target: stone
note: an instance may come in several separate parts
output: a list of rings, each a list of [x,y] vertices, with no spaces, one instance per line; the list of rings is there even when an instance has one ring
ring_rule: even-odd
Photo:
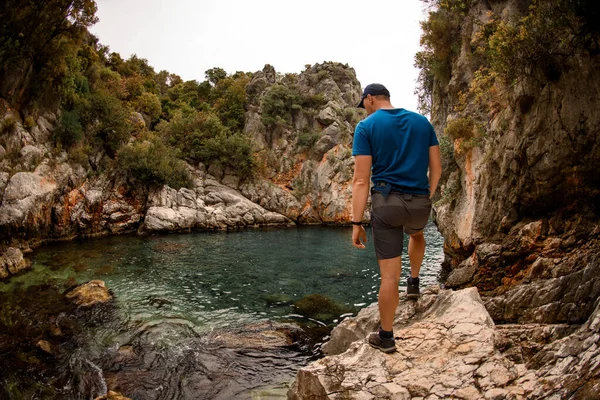
[[[0,145],[0,160],[1,160],[5,157],[6,153],[6,148],[5,150],[4,146]]]
[[[446,281],[446,287],[451,288],[458,287],[467,283],[471,281],[477,269],[478,265],[475,254],[474,254],[462,262],[457,268],[452,270]]]
[[[329,125],[336,121],[338,118],[337,114],[334,108],[330,105],[327,106],[327,107],[320,111],[317,118],[319,122],[325,125]]]
[[[106,287],[104,281],[98,280],[93,280],[80,285],[70,290],[65,294],[66,298],[72,301],[78,306],[89,307],[98,304],[108,303],[113,298],[110,292]]]
[[[31,145],[26,145],[21,149],[20,154],[21,157],[28,168],[36,167],[41,161],[43,156],[45,155],[45,151],[35,146]]]
[[[51,355],[54,355],[55,353],[54,347],[47,341],[45,340],[41,340],[36,343],[36,347],[40,348],[43,351]]]
[[[24,259],[21,250],[13,247],[9,247],[0,257],[0,279],[5,279],[12,275],[15,275],[25,270],[30,268],[31,264],[28,260]]]
[[[56,185],[46,180],[42,177],[36,174],[27,172],[18,172],[12,176],[5,190],[3,202],[13,202],[25,199],[29,197],[40,197],[47,194],[56,188]]]
[[[302,399],[320,395],[322,399],[339,398],[327,394],[332,393],[345,398],[383,398],[382,392],[390,395],[390,388],[406,388],[411,398],[447,398],[457,394],[463,398],[482,398],[474,385],[474,380],[488,377],[490,386],[502,386],[517,375],[517,370],[513,363],[494,348],[494,324],[486,310],[475,287],[457,291],[441,290],[425,290],[418,302],[411,302],[402,295],[394,323],[397,353],[385,354],[367,345],[364,340],[367,328],[371,331],[378,326],[377,304],[372,305],[360,311],[356,318],[349,318],[341,323],[333,330],[328,351],[346,349],[341,353],[327,356],[301,369],[288,395],[289,399]],[[353,331],[356,340],[348,344],[348,331]],[[482,369],[479,364],[488,365]],[[405,393],[399,389],[397,393]]]
[[[107,391],[109,392],[105,395],[95,398],[95,400],[131,400],[130,398],[126,397],[119,393],[114,391]]]

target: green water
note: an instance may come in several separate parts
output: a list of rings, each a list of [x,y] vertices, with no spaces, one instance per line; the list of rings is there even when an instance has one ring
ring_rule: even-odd
[[[9,292],[39,285],[64,288],[95,279],[102,279],[115,295],[114,318],[108,323],[91,329],[80,342],[85,344],[64,362],[64,376],[79,375],[77,379],[57,389],[65,398],[96,397],[117,382],[121,391],[135,399],[190,398],[263,398],[255,394],[265,390],[282,394],[293,379],[298,369],[312,358],[304,352],[271,350],[257,353],[239,349],[211,348],[210,332],[236,331],[252,324],[274,321],[332,325],[376,300],[379,286],[379,274],[369,232],[366,250],[355,249],[350,242],[351,229],[336,227],[299,227],[227,232],[139,236],[131,235],[61,243],[45,246],[28,255],[33,262],[32,271],[0,284],[0,291]],[[427,246],[421,274],[422,287],[436,283],[443,258],[443,239],[431,222],[425,229]],[[311,320],[295,311],[291,304],[314,293],[324,295],[340,306],[341,313],[323,321]],[[124,345],[133,345],[139,356],[136,362],[118,363],[118,349]],[[401,286],[405,284],[409,269],[406,239]],[[110,378],[105,382],[103,372]]]
[[[350,308],[359,308],[376,301],[379,282],[378,270],[369,232],[366,250],[355,249],[350,243],[350,228],[301,227],[297,228],[152,236],[123,236],[55,244],[41,248],[29,256],[33,262],[33,271],[12,279],[9,284],[0,284],[0,290],[10,290],[12,286],[45,283],[62,284],[68,280],[79,283],[94,279],[102,279],[114,293],[120,310],[133,319],[184,318],[194,323],[199,330],[207,330],[267,319],[280,318],[291,313],[290,303],[312,293],[322,294]],[[435,284],[443,257],[443,239],[433,224],[429,224],[425,231],[427,246],[421,274],[422,285]],[[406,239],[404,254],[402,287],[409,270]]]

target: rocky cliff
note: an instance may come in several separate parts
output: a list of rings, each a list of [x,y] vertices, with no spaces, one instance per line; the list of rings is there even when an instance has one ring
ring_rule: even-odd
[[[434,205],[435,219],[445,238],[444,284],[449,291],[427,291],[416,304],[401,300],[394,327],[398,353],[384,355],[363,343],[366,335],[378,327],[378,314],[374,305],[336,327],[324,349],[331,355],[301,370],[288,397],[292,399],[411,399],[459,398],[464,399],[600,399],[600,355],[598,325],[600,301],[600,173],[600,114],[597,106],[600,95],[600,54],[598,46],[597,2],[483,1],[435,1],[428,20],[423,25],[425,50],[416,57],[422,68],[420,93],[440,139],[445,171]]]
[[[245,130],[253,139],[255,158],[262,164],[254,180],[241,181],[236,171],[216,165],[187,165],[194,184],[189,188],[173,189],[168,186],[145,188],[133,185],[116,169],[86,169],[82,165],[98,165],[107,162],[108,156],[101,152],[91,155],[88,162],[83,163],[54,144],[53,135],[58,123],[56,112],[47,112],[36,119],[29,117],[26,122],[5,100],[0,105],[2,132],[0,146],[0,232],[3,248],[13,247],[25,249],[48,240],[129,232],[186,231],[197,229],[228,229],[251,226],[303,223],[343,223],[348,221],[350,213],[350,182],[353,164],[350,151],[353,125],[360,117],[355,107],[360,95],[360,86],[351,67],[336,63],[325,63],[307,67],[303,73],[282,75],[269,66],[254,74],[246,89],[248,97]],[[275,122],[268,123],[265,97],[281,102],[280,93],[292,99],[287,107],[276,109]],[[0,276],[8,276],[14,268],[2,268]]]
[[[555,8],[536,4],[529,8],[517,1],[475,2],[464,16],[460,50],[453,61],[451,78],[446,85],[438,84],[438,96],[433,96],[432,115],[438,132],[449,141],[452,151],[446,153],[447,172],[441,186],[441,198],[434,206],[439,227],[446,240],[448,287],[478,286],[494,321],[506,323],[584,323],[592,313],[600,293],[599,234],[600,176],[597,169],[600,158],[600,117],[596,100],[600,94],[600,58],[597,52],[577,39],[579,29],[592,29],[576,11],[560,8],[562,3],[553,6],[559,11],[572,14],[575,26],[553,23]],[[528,45],[531,52],[546,56],[553,69],[549,72],[546,65],[530,65],[526,72],[514,70],[515,80],[500,79],[505,75],[486,75],[487,83],[482,84],[482,73],[494,69],[497,52],[488,56],[489,66],[477,58],[482,49],[499,51],[494,41],[502,39],[511,44],[511,37],[502,30],[514,26],[533,38],[534,34],[527,31],[545,25],[536,25],[542,18],[557,31],[552,34],[571,37],[571,47],[544,50]],[[494,33],[482,44],[482,35],[490,35],[490,30]],[[560,51],[568,50],[572,53],[565,57]],[[489,92],[484,95],[477,91],[486,88]],[[514,46],[526,46],[519,41]]]
[[[475,288],[452,291],[433,287],[424,291],[418,302],[412,302],[402,295],[394,323],[397,352],[387,355],[369,346],[363,339],[378,326],[378,312],[376,303],[364,309],[356,317],[347,319],[334,329],[330,340],[324,348],[328,356],[300,370],[293,386],[288,393],[288,398],[296,400],[321,399],[535,399],[547,398],[560,399],[597,399],[600,387],[597,374],[600,361],[600,350],[598,346],[600,309],[599,303],[588,322],[582,326],[529,324],[516,327],[501,327],[494,324]]]

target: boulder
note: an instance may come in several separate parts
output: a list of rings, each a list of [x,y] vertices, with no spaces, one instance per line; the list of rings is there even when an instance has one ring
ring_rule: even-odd
[[[329,125],[336,121],[338,119],[338,115],[333,107],[328,105],[327,107],[320,111],[317,118],[319,122],[325,125]]]
[[[20,272],[29,268],[30,268],[31,264],[28,260],[24,259],[21,250],[17,248],[9,247],[0,258],[0,279],[4,279],[12,275],[18,274]]]
[[[289,219],[279,213],[269,211],[251,201],[235,189],[219,183],[210,175],[205,175],[203,179],[196,179],[194,190],[183,188],[176,190],[166,186],[150,195],[148,210],[140,229],[145,232],[162,231],[186,231],[192,229],[226,229],[256,225],[283,225],[292,223]]]
[[[86,307],[109,302],[113,297],[110,292],[106,287],[105,282],[101,280],[93,280],[80,285],[70,290],[65,294],[66,298],[72,301],[77,305]]]
[[[368,399],[451,398],[483,398],[487,396],[498,396],[501,390],[507,397],[517,391],[509,385],[525,371],[513,363],[495,349],[494,334],[494,324],[482,303],[476,288],[471,288],[458,291],[443,290],[437,293],[435,289],[425,291],[419,301],[411,302],[402,297],[394,324],[397,352],[388,355],[370,347],[363,338],[378,325],[378,315],[376,303],[359,312],[357,318],[349,318],[334,329],[327,351],[347,349],[344,353],[328,356],[301,369],[288,395],[288,399]],[[347,345],[349,332],[354,334],[356,340]]]

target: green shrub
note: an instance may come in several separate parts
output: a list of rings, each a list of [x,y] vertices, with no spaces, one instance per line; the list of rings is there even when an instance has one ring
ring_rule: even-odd
[[[158,186],[167,185],[173,188],[178,189],[182,187],[191,187],[192,181],[184,162],[177,158],[175,153],[172,148],[165,146],[159,138],[154,136],[150,136],[143,140],[137,141],[132,144],[123,147],[119,150],[117,158],[117,164],[118,168],[139,183],[148,186]]]
[[[464,20],[464,15],[471,5],[471,1],[451,0],[433,0],[428,2],[437,8],[430,12],[427,20],[421,22],[422,34],[420,42],[423,49],[415,55],[415,67],[420,68],[415,92],[417,96],[419,109],[422,113],[429,114],[431,107],[431,99],[436,82],[444,87],[450,82],[452,71],[452,64],[460,52],[461,36],[461,30]]]
[[[219,81],[215,89],[222,92],[221,96],[215,100],[214,107],[217,114],[223,124],[233,130],[243,130],[245,123],[245,117],[247,97],[246,89],[249,79],[246,75],[240,75],[237,79],[227,78]]]
[[[206,164],[217,164],[224,167],[230,167],[243,180],[251,179],[253,177],[256,165],[252,150],[252,145],[250,139],[241,133],[230,135],[223,133],[217,136],[204,141],[199,151],[199,159]]]
[[[11,132],[15,126],[17,122],[15,118],[9,116],[5,118],[2,122],[0,126],[0,133],[4,133]]]
[[[91,146],[87,145],[87,146],[80,145],[78,146],[73,146],[70,150],[69,148],[68,154],[69,160],[73,162],[81,165],[85,167],[89,161],[89,155],[91,154],[92,150]]]
[[[82,141],[83,137],[83,129],[78,110],[64,110],[60,117],[58,126],[54,133],[54,141],[66,148],[68,148]]]
[[[101,141],[105,150],[110,157],[114,157],[119,148],[126,142],[130,135],[131,128],[130,117],[130,112],[120,100],[105,92],[98,92],[91,96],[89,107],[87,111],[87,121],[86,128],[93,136]]]
[[[458,117],[448,122],[448,123],[444,131],[444,134],[453,140],[460,139],[458,138],[468,139],[472,138],[474,134],[475,122],[470,118]]]
[[[186,114],[180,111],[176,111],[174,117],[169,121],[162,121],[157,125],[157,129],[168,144],[179,149],[184,157],[199,161],[203,158],[202,151],[205,141],[222,135],[227,136],[232,135],[228,128],[224,127],[219,118],[213,113],[196,112],[196,111]]]
[[[303,147],[312,148],[320,138],[320,133],[316,132],[305,131],[300,133],[297,138],[297,146],[299,147]]]
[[[317,109],[323,106],[328,102],[324,95],[325,94],[319,93],[312,95],[306,95],[302,96],[302,106],[306,108],[310,108]]]
[[[444,135],[442,135],[439,139],[440,150],[442,157],[446,160],[452,160],[454,157],[454,149],[453,142],[448,136]]]
[[[302,104],[302,98],[296,91],[286,86],[274,84],[263,97],[261,101],[261,106],[262,110],[261,121],[266,127],[272,129],[276,127],[291,123],[292,117],[291,112],[296,108]]]
[[[28,116],[27,118],[26,116],[24,123],[24,127],[29,130],[33,128],[36,125],[35,120],[32,116]]]
[[[157,95],[147,92],[143,92],[135,101],[135,107],[136,111],[140,112],[146,115],[153,121],[159,118],[162,110],[161,103]]]

